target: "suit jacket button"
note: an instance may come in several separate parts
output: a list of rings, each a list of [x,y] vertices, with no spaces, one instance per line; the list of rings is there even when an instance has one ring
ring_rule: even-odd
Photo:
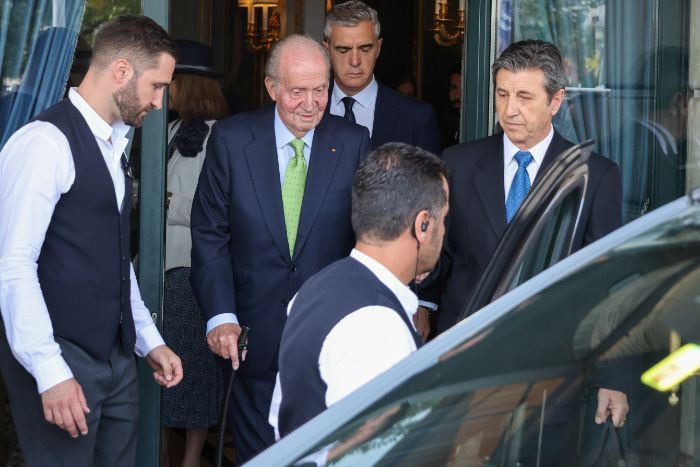
[[[290,300],[291,299],[286,298],[281,301],[282,306],[285,307],[289,304]]]

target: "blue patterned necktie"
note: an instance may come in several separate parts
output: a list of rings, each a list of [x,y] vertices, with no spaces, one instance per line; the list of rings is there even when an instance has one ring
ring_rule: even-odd
[[[527,151],[518,151],[514,156],[518,164],[518,169],[512,181],[506,202],[506,217],[507,223],[510,223],[515,214],[525,198],[531,186],[529,175],[527,171],[527,167],[533,160],[531,153]]]
[[[353,123],[357,123],[356,122],[355,116],[352,110],[353,104],[355,103],[355,99],[351,97],[347,96],[341,99],[344,105],[345,109],[344,118],[348,120]]]

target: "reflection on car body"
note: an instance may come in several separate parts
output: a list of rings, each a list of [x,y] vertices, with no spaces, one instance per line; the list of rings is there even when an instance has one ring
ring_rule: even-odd
[[[680,389],[678,405],[669,404],[667,395],[651,390],[640,382],[641,373],[668,354],[672,331],[688,338],[687,328],[700,328],[700,189],[690,195],[648,214],[539,274],[464,321],[253,460],[250,465],[301,465],[301,461],[339,466],[362,465],[619,465],[680,465],[693,459],[696,415],[694,380]],[[593,389],[603,376],[625,387],[631,409],[623,429],[594,424],[595,401]],[[329,455],[340,444],[344,448]],[[547,428],[558,430],[554,435]]]

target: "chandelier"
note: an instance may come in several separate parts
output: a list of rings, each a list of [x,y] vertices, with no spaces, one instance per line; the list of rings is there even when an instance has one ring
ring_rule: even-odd
[[[279,0],[238,0],[238,6],[247,9],[246,43],[249,50],[253,52],[257,52],[263,50],[267,51],[279,40],[280,32],[280,18],[276,8],[279,4]],[[261,18],[259,25],[257,21],[259,16]],[[261,10],[261,15],[257,14],[258,10]]]
[[[449,23],[454,23],[455,20],[448,18],[449,0],[435,0],[435,8],[433,18],[434,18],[433,27],[428,30],[434,32],[434,39],[438,45],[445,46],[450,46],[462,42],[464,37],[465,27],[465,0],[459,0],[457,23],[454,27]]]

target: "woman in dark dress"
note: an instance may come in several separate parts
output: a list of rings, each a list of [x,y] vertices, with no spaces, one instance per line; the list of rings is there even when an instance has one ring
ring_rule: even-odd
[[[229,113],[228,105],[216,79],[218,75],[211,66],[211,49],[203,44],[191,41],[178,41],[180,56],[169,91],[169,109],[177,111],[179,118],[169,124],[169,142],[167,154],[166,237],[163,331],[164,340],[182,359],[185,377],[175,390],[163,391],[161,417],[163,425],[170,428],[185,428],[187,433],[183,466],[198,466],[209,427],[217,423],[223,395],[223,375],[214,355],[206,345],[206,324],[200,314],[189,282],[191,245],[190,216],[192,201],[205,155],[206,144],[212,124]]]

